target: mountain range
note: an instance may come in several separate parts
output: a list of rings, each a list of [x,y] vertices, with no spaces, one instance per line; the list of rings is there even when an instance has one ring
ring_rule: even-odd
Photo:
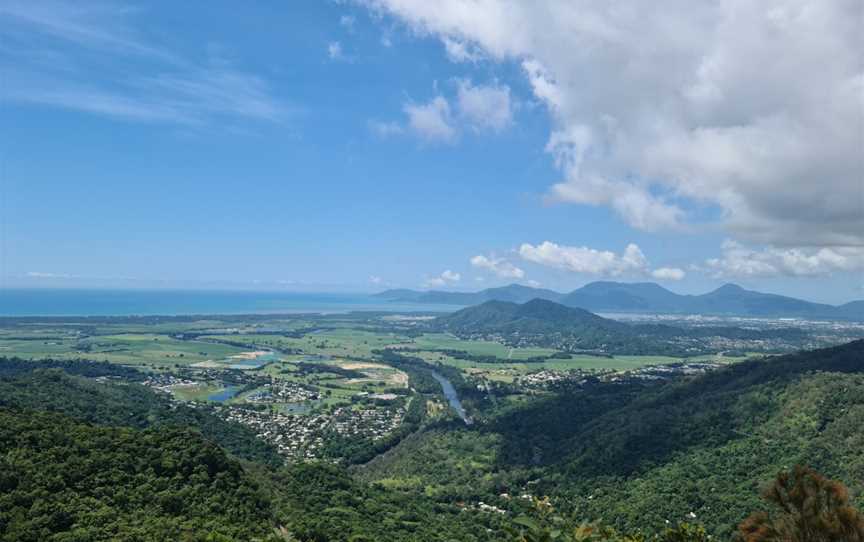
[[[467,306],[480,304],[488,301],[500,301],[523,303],[535,299],[542,299],[595,312],[617,312],[789,317],[823,318],[864,321],[864,300],[854,301],[838,306],[812,302],[785,296],[748,290],[734,284],[727,284],[706,294],[696,295],[684,295],[675,293],[655,283],[627,283],[597,280],[569,293],[563,293],[516,284],[474,292],[424,291],[405,289],[388,290],[374,295],[379,298],[394,302],[404,302],[435,303]]]
[[[602,317],[586,310],[538,298],[521,304],[507,301],[489,301],[438,317],[430,325],[435,329],[452,333],[461,337],[494,336],[508,344],[515,345],[552,347],[567,351],[582,350],[600,351],[613,354],[689,355],[700,349],[691,339],[714,337],[747,340],[783,338],[790,340],[800,339],[804,333],[798,328],[784,328],[759,330],[730,327],[712,327],[684,328],[660,324],[629,324]]]

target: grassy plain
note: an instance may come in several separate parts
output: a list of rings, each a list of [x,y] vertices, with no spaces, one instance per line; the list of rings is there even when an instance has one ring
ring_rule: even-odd
[[[464,340],[450,334],[430,333],[417,338],[413,340],[411,346],[424,350],[461,350],[473,355],[486,355],[504,359],[523,359],[554,354],[557,350],[545,348],[512,348],[500,343],[490,341]]]

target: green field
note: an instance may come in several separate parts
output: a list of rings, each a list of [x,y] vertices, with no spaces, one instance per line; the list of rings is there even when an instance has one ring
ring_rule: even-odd
[[[436,334],[425,334],[413,340],[411,346],[424,350],[462,350],[470,354],[492,356],[503,359],[523,359],[554,354],[557,350],[545,348],[512,348],[497,342],[487,341],[463,340],[448,334],[434,333]]]
[[[396,334],[376,333],[358,329],[334,328],[318,332],[314,332],[298,338],[275,335],[216,335],[205,337],[212,340],[240,342],[265,348],[271,348],[279,350],[300,350],[307,355],[323,355],[335,357],[371,357],[373,350],[382,348],[390,344],[401,342],[405,339]]]
[[[405,347],[407,355],[419,357],[432,364],[442,364],[457,368],[469,375],[494,381],[511,382],[523,375],[540,370],[623,371],[650,365],[679,362],[680,358],[660,356],[618,356],[611,358],[582,355],[567,359],[550,359],[540,362],[526,362],[529,358],[547,357],[557,352],[548,348],[513,348],[497,342],[478,340],[463,340],[451,334],[429,333],[412,338],[395,327],[392,332],[382,331],[380,320],[310,318],[238,321],[228,317],[184,322],[120,323],[98,323],[94,325],[57,322],[21,325],[0,329],[0,354],[35,359],[48,357],[61,359],[84,358],[165,371],[204,369],[200,362],[213,361],[212,370],[226,369],[228,357],[253,350],[273,349],[280,359],[259,369],[244,370],[248,376],[262,375],[302,384],[318,391],[322,398],[308,403],[306,412],[338,405],[350,405],[352,397],[361,392],[378,393],[407,387],[407,375],[393,368],[370,365],[380,362],[373,352],[388,347]],[[202,372],[199,386],[173,388],[174,397],[187,401],[204,401],[225,386]],[[362,373],[351,377],[335,372],[299,372],[297,362],[337,367]],[[446,351],[463,352],[470,356],[494,357],[494,362],[468,360],[450,355]],[[173,334],[208,333],[190,340],[176,339]],[[299,329],[315,329],[301,337],[287,336]],[[242,402],[251,389],[228,402]],[[720,357],[720,362],[740,360]],[[709,356],[695,359],[715,359]]]
[[[190,387],[176,387],[172,389],[172,392],[175,397],[184,401],[198,401],[202,402],[207,401],[209,396],[220,391],[224,387],[220,385],[212,383],[203,383],[198,386]]]
[[[89,358],[124,364],[186,365],[209,360],[220,360],[249,350],[248,349],[222,344],[194,341],[184,341],[175,339],[167,335],[147,334],[120,334],[92,337],[83,342],[91,349],[82,354]]]

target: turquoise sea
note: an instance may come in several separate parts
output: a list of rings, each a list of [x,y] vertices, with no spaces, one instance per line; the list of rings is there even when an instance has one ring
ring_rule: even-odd
[[[449,312],[463,307],[435,304],[391,303],[365,294],[306,293],[233,291],[172,290],[41,289],[0,289],[0,316],[97,316],[225,314],[334,313],[357,311],[417,312]]]

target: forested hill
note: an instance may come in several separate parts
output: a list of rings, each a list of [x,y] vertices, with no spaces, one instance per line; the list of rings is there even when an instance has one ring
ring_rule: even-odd
[[[363,469],[367,480],[384,480],[423,492],[428,488],[466,501],[491,495],[549,495],[573,517],[603,520],[626,530],[646,528],[655,532],[667,524],[690,518],[706,525],[719,540],[728,540],[736,525],[759,505],[759,491],[779,472],[797,464],[809,465],[849,486],[859,509],[864,501],[864,340],[838,347],[740,363],[708,374],[669,384],[650,384],[639,380],[590,383],[558,392],[521,408],[508,409],[477,428],[453,427],[428,431],[409,439]],[[507,499],[495,499],[492,504],[506,507]]]
[[[214,441],[231,453],[241,458],[277,465],[283,461],[272,446],[257,438],[253,430],[239,424],[227,422],[215,415],[207,407],[193,408],[170,401],[168,397],[138,384],[97,382],[91,379],[69,374],[58,367],[65,367],[68,371],[89,374],[101,374],[106,371],[118,371],[125,376],[135,375],[136,370],[109,364],[82,362],[20,362],[0,357],[0,366],[4,367],[8,376],[0,378],[0,407],[48,411],[63,414],[90,423],[107,426],[120,426],[141,429],[152,427],[192,427],[201,432],[204,437]],[[29,372],[20,369],[29,366]],[[41,366],[53,367],[42,370]]]
[[[522,304],[500,301],[490,301],[436,318],[432,323],[433,329],[449,332],[461,337],[481,336],[503,341],[509,344],[551,347],[566,351],[594,351],[609,354],[659,354],[687,356],[693,354],[693,342],[686,339],[712,336],[739,339],[799,338],[804,335],[801,329],[785,328],[758,330],[729,327],[704,327],[688,329],[660,324],[628,324],[599,316],[583,309],[565,306],[548,300],[535,299]]]
[[[460,333],[500,333],[507,334],[516,332],[532,334],[581,331],[602,332],[610,334],[631,334],[630,326],[613,320],[604,318],[582,309],[568,307],[548,300],[535,299],[522,304],[500,301],[489,301],[474,307],[470,307],[436,319],[436,323],[446,329]]]

